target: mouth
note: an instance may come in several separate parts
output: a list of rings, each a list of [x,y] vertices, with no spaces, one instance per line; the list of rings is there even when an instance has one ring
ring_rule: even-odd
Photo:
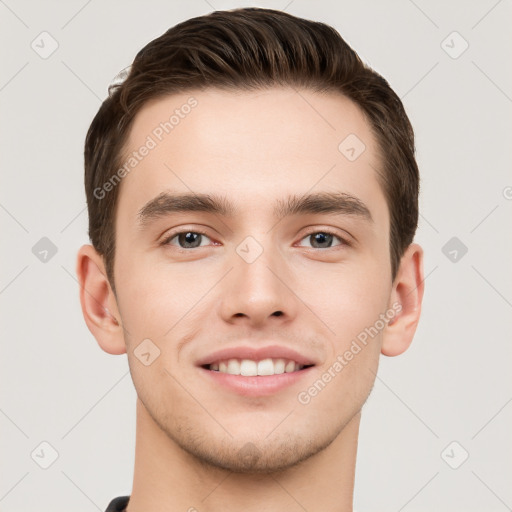
[[[302,385],[301,381],[313,371],[318,361],[298,352],[292,348],[273,345],[273,346],[258,347],[242,346],[222,349],[195,362],[206,380],[208,386],[213,386],[213,390],[222,389],[246,397],[258,397],[271,396],[283,391]]]
[[[201,367],[209,371],[232,375],[247,377],[254,377],[258,376],[263,377],[268,376],[279,375],[287,373],[295,373],[314,366],[313,364],[302,364],[292,359],[276,358],[267,358],[259,360],[231,358],[217,361],[209,364],[204,364]]]

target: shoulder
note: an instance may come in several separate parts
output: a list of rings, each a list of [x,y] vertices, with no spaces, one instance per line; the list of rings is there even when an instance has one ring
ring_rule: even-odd
[[[124,512],[125,509],[128,504],[130,497],[131,496],[121,496],[113,499],[112,499],[107,508],[104,512]]]

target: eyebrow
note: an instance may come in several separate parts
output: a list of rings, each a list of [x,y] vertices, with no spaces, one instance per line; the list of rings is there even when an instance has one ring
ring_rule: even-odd
[[[358,198],[350,194],[342,192],[320,192],[300,196],[296,195],[289,196],[285,199],[280,199],[275,202],[273,210],[274,217],[280,219],[295,215],[318,214],[339,214],[356,217],[369,222],[374,222],[369,208]],[[194,212],[203,212],[233,218],[239,214],[239,209],[224,196],[213,194],[174,194],[167,192],[162,193],[150,200],[137,213],[138,224],[142,227],[147,226],[151,221],[173,213]]]

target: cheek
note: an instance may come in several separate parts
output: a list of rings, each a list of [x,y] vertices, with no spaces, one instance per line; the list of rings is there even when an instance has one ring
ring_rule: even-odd
[[[340,342],[335,355],[306,382],[296,397],[303,415],[307,416],[313,414],[316,422],[318,418],[326,418],[325,422],[331,425],[343,425],[355,415],[363,406],[372,389],[377,371],[379,359],[379,343],[378,336],[368,343],[350,343]]]
[[[218,279],[217,275],[202,268],[194,266],[194,262],[188,263],[171,264],[165,261],[151,262],[133,258],[120,263],[116,269],[120,275],[130,277],[119,280],[118,291],[118,298],[120,313],[130,337],[134,339],[153,337],[157,340],[161,339],[182,319],[187,322],[187,312],[193,310],[201,302],[203,297]]]
[[[362,258],[355,264],[326,265],[322,268],[317,266],[310,266],[311,272],[305,271],[301,273],[299,296],[304,298],[305,302],[318,321],[328,326],[330,333],[333,338],[336,352],[340,351],[362,332],[373,325],[386,310],[391,290],[391,282],[387,282],[383,273],[378,259]]]

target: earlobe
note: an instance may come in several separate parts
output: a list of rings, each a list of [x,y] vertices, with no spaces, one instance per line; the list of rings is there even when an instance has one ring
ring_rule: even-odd
[[[391,304],[400,304],[399,312],[388,324],[384,332],[381,353],[387,356],[395,356],[401,354],[410,346],[420,319],[422,302],[424,290],[423,263],[423,249],[417,244],[413,243],[406,250],[401,259],[400,267],[394,282],[390,300]]]
[[[83,314],[86,324],[102,349],[106,352],[112,354],[120,354],[125,353],[126,349],[123,330],[115,296],[106,275],[102,256],[96,251],[92,245],[84,245],[78,250],[76,270],[80,288],[80,301]]]

